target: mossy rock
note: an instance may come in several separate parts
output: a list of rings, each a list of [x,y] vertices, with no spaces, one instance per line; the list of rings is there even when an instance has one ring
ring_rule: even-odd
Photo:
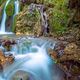
[[[6,13],[8,17],[12,16],[14,13],[14,6],[13,2],[12,2],[8,4],[6,8]]]
[[[33,12],[34,13],[30,13],[27,5],[26,5],[21,12],[17,15],[16,20],[16,24],[15,28],[16,26],[15,31],[17,35],[17,33],[26,34],[33,34],[33,36],[36,30],[38,34],[39,32],[40,34],[40,30],[38,29],[41,29],[40,20],[40,15],[39,11],[35,9]]]

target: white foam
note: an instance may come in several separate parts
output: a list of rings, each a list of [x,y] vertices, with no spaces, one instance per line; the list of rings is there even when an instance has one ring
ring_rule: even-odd
[[[7,34],[15,34],[12,32],[4,32],[0,31],[0,35]]]

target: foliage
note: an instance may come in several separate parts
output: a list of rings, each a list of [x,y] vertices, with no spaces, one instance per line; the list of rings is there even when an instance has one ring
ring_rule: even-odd
[[[46,9],[47,7],[46,12],[49,16],[48,20],[49,18],[49,24],[51,28],[50,29],[52,33],[55,32],[58,34],[63,34],[65,32],[67,24],[68,18],[69,16],[67,7],[68,1],[69,0],[34,0],[38,3],[39,1],[39,3],[43,3],[46,7]],[[28,30],[33,30],[31,26],[36,25],[34,24],[38,21],[37,20],[41,19],[38,17],[40,17],[39,12],[36,10],[35,9],[33,13],[31,13],[27,12],[27,14],[24,19],[26,18],[27,22],[27,26],[30,26],[28,28],[30,29]],[[24,8],[23,8],[25,5],[29,6],[26,4],[20,7],[22,8],[21,10],[23,11]],[[49,7],[49,5],[52,5],[54,7]],[[28,0],[24,0],[26,1]]]
[[[55,4],[54,8],[48,10],[50,11],[48,11],[51,15],[50,16],[49,23],[52,29],[51,28],[52,32],[54,31],[59,34],[60,32],[60,34],[64,33],[64,32],[66,29],[66,25],[68,17],[68,10],[66,4],[67,6],[67,1],[65,0],[49,0],[49,3],[53,1],[54,5]]]
[[[0,6],[6,1],[4,0],[0,0]]]
[[[7,5],[6,10],[7,17],[8,16],[12,16],[14,13],[14,4],[15,3],[11,2]]]
[[[36,8],[34,11],[30,13],[30,11],[26,16],[28,17],[26,18],[32,21],[37,21],[39,16],[40,15],[38,10]]]

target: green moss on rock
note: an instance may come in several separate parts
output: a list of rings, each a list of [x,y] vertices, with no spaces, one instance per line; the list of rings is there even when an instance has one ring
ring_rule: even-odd
[[[12,16],[14,13],[14,3],[12,2],[8,4],[6,8],[6,12],[7,16]]]
[[[17,33],[24,34],[29,34],[34,35],[36,33],[38,36],[40,34],[41,30],[40,17],[39,11],[35,10],[34,10],[33,14],[30,13],[28,7],[29,6],[25,6],[23,10],[24,11],[22,11],[17,15],[16,26],[16,31],[15,31],[17,35]]]
[[[65,32],[66,28],[66,26],[68,18],[68,10],[66,4],[67,6],[67,1],[65,0],[59,0],[61,1],[57,0],[53,0],[53,5],[54,4],[55,4],[53,8],[49,8],[48,7],[47,12],[49,16],[49,24],[51,28],[51,32],[54,32],[58,34],[63,34]],[[48,4],[52,2],[52,1],[52,0],[51,1],[51,2],[49,1],[45,3],[49,3]]]

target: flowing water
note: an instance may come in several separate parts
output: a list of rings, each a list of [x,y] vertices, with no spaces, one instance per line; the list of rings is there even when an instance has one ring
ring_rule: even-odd
[[[11,0],[6,0],[6,2],[3,12],[2,19],[0,27],[0,34],[14,34],[11,32],[6,32],[6,27],[5,24],[6,26],[6,21],[7,17],[6,10],[7,5],[9,4]],[[17,0],[14,1],[15,8],[15,12],[13,16],[13,20],[14,22],[14,18],[19,12],[19,1]]]
[[[54,61],[48,56],[47,51],[48,47],[50,47],[54,48],[55,42],[44,40],[40,41],[42,40],[36,39],[29,39],[24,38],[20,39],[17,39],[17,44],[12,47],[11,52],[15,53],[13,54],[15,58],[15,59],[14,63],[5,68],[2,74],[1,76],[0,74],[0,80],[62,80],[62,71],[56,66],[55,61]],[[24,49],[26,50],[24,54]],[[16,73],[20,72],[19,73],[19,74]],[[25,76],[26,75],[28,76]]]
[[[7,1],[4,8],[3,13],[2,22],[1,20],[1,25],[0,34],[3,33],[1,34],[5,33],[5,24],[7,15],[6,14],[6,10],[5,10],[7,5],[9,4],[10,0],[7,0]]]

